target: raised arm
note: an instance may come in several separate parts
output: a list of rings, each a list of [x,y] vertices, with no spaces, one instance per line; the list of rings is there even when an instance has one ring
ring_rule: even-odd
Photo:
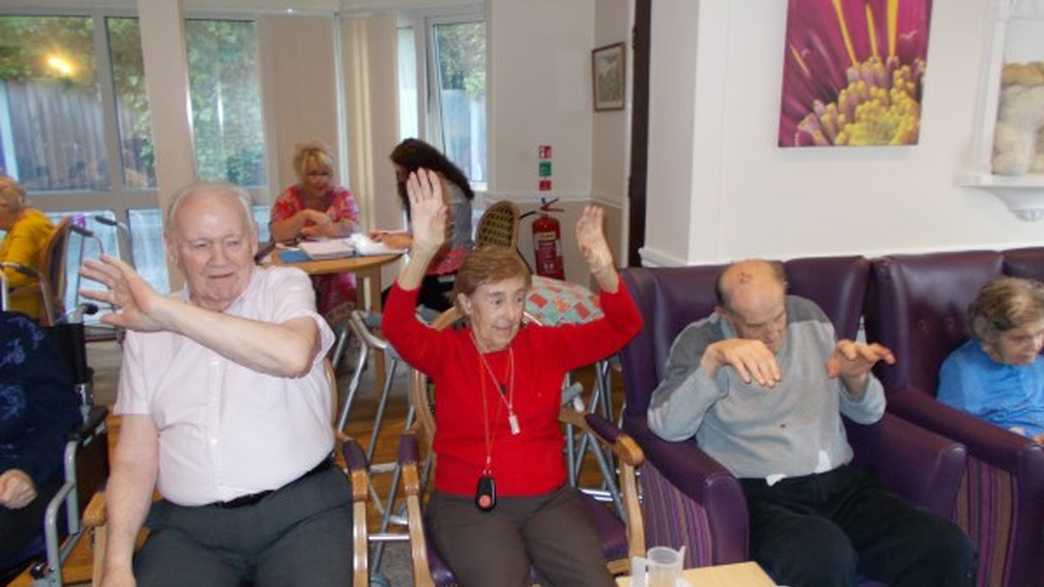
[[[402,289],[413,290],[420,286],[429,265],[446,241],[447,221],[447,210],[443,200],[441,180],[435,172],[423,168],[411,173],[407,181],[407,190],[410,201],[411,216],[411,225],[413,236],[410,258],[401,271],[398,282]]]
[[[446,210],[442,199],[441,186],[436,173],[421,169],[409,176],[407,186],[411,208],[411,223],[414,236],[411,254],[388,298],[382,321],[382,332],[408,363],[430,375],[441,364],[441,351],[445,348],[435,341],[440,336],[445,336],[446,332],[439,333],[418,322],[414,311],[420,286],[429,265],[446,239]]]
[[[102,583],[103,587],[133,585],[132,560],[137,535],[150,508],[158,471],[158,432],[149,415],[123,415],[119,439],[113,455],[112,471],[106,487],[107,535],[107,548],[105,556]]]
[[[592,275],[602,290],[611,293],[615,293],[619,285],[619,277],[614,264],[612,254],[605,238],[603,227],[604,212],[602,208],[590,205],[585,207],[576,225],[576,234],[577,242]]]
[[[868,424],[878,421],[883,415],[885,408],[885,399],[882,385],[878,379],[872,375],[871,371],[876,362],[883,361],[888,364],[895,364],[895,358],[888,348],[876,343],[866,344],[844,339],[837,341],[835,349],[826,364],[827,377],[838,378],[841,383],[840,409],[846,416],[859,423]]]
[[[83,296],[113,305],[118,311],[102,316],[102,322],[137,331],[168,331],[183,335],[239,364],[260,372],[283,377],[301,377],[309,372],[323,344],[318,324],[310,316],[297,316],[278,323],[246,319],[210,310],[169,297],[161,296],[128,265],[119,259],[104,255],[100,261],[87,260],[82,270],[83,276],[101,283],[107,287],[106,291],[82,290]],[[314,295],[306,278],[302,275],[299,282],[291,283],[280,294],[282,303],[300,296]]]
[[[667,365],[665,377],[653,393],[647,415],[649,428],[663,439],[671,441],[685,440],[695,435],[707,411],[727,393],[726,375],[719,369],[709,372],[701,360],[720,337],[714,332],[715,326],[707,322],[687,327],[673,343]]]

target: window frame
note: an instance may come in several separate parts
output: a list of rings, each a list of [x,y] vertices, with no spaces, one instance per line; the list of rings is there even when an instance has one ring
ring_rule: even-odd
[[[119,127],[106,18],[140,18],[135,8],[105,7],[78,8],[17,6],[0,6],[0,16],[48,17],[55,16],[91,18],[93,27],[93,47],[97,81],[100,90],[104,132],[103,141],[106,147],[111,184],[109,190],[67,190],[29,191],[28,195],[34,208],[46,213],[74,212],[80,210],[113,210],[117,220],[129,227],[129,210],[159,207],[157,188],[131,189],[126,187],[122,156],[119,146]],[[257,43],[258,82],[261,101],[262,123],[266,153],[264,159],[265,185],[243,187],[257,203],[271,205],[268,196],[271,190],[272,166],[269,155],[273,146],[264,117],[270,98],[265,95],[264,69],[261,65],[260,43]],[[184,20],[250,20],[256,24],[261,14],[255,11],[238,12],[203,10],[184,12]],[[117,255],[126,259],[131,250],[130,243],[123,231],[119,231]]]
[[[414,32],[415,57],[418,95],[417,106],[418,128],[423,136],[419,137],[443,152],[445,148],[443,140],[441,97],[439,92],[430,90],[439,87],[439,71],[436,53],[434,27],[438,25],[466,24],[480,22],[485,26],[487,47],[486,72],[487,120],[491,94],[489,90],[490,70],[489,47],[489,24],[484,4],[466,6],[409,10],[400,13],[397,28],[412,27]],[[486,142],[487,182],[469,181],[474,191],[486,191],[489,179],[489,146],[490,128],[486,127]],[[419,65],[424,64],[423,70]]]

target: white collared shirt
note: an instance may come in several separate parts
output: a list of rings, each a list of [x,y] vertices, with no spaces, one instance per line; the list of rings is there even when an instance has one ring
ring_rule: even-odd
[[[319,327],[322,345],[307,376],[288,379],[261,373],[236,363],[186,337],[168,332],[129,332],[125,342],[115,414],[150,415],[159,433],[158,489],[164,498],[179,505],[200,505],[282,487],[314,467],[331,452],[334,442],[331,421],[331,393],[324,372],[323,359],[335,339],[324,319],[315,312],[315,297],[309,277],[296,268],[254,268],[247,289],[224,313],[250,319],[275,323],[310,315]],[[176,294],[186,301],[187,290]]]

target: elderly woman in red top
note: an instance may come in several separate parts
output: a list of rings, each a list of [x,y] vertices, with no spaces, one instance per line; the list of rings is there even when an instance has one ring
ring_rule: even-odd
[[[438,176],[423,168],[408,178],[413,236],[413,251],[388,299],[382,331],[404,358],[433,379],[437,395],[435,450],[438,457],[434,492],[427,510],[433,543],[463,586],[527,586],[531,565],[555,585],[609,586],[613,584],[602,555],[598,535],[575,490],[567,485],[562,453],[563,437],[558,421],[563,375],[571,369],[594,362],[618,350],[641,329],[641,318],[627,290],[621,284],[602,230],[602,210],[588,206],[576,226],[577,241],[601,290],[600,303],[606,316],[588,324],[551,327],[521,324],[530,275],[514,250],[481,248],[466,259],[458,273],[453,299],[469,322],[465,328],[437,332],[419,323],[414,314],[415,300],[427,267],[446,239],[446,212]]]
[[[356,230],[359,219],[359,210],[351,192],[333,182],[333,158],[327,147],[319,142],[297,146],[293,164],[300,182],[287,188],[275,201],[271,209],[270,229],[272,240],[278,242],[294,241],[303,238],[329,238],[346,237]],[[356,301],[356,288],[354,276],[350,273],[312,276],[312,281],[317,293],[317,309],[328,321],[335,322],[344,317]]]

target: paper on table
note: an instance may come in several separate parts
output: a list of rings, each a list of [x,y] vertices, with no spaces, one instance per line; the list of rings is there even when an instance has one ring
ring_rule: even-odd
[[[317,241],[303,241],[299,246],[312,260],[323,259],[330,259],[348,257],[355,255],[355,249],[348,239],[329,239]]]
[[[367,235],[362,233],[356,233],[345,239],[354,249],[357,255],[368,256],[403,253],[405,250],[390,247],[383,243],[375,241]]]

